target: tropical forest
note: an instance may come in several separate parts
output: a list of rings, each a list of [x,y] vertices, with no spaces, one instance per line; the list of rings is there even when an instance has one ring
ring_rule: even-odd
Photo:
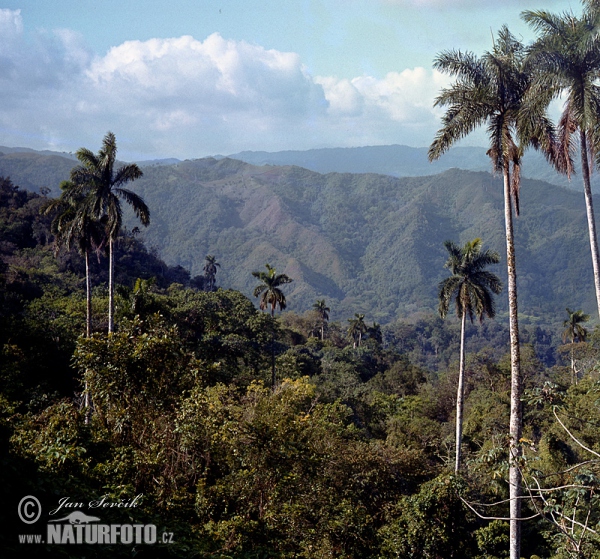
[[[120,162],[116,134],[100,131],[97,146],[82,147],[74,154],[0,148],[0,491],[0,557],[264,559],[449,559],[600,559],[600,259],[594,210],[595,173],[600,167],[600,4],[587,0],[574,12],[527,11],[519,15],[537,37],[526,45],[505,26],[493,35],[488,52],[472,53],[463,45],[437,54],[434,67],[452,79],[434,101],[443,117],[429,147],[397,161],[389,146],[305,154],[245,154],[178,161]],[[487,149],[466,149],[460,142],[481,127],[488,141]],[[39,522],[27,522],[32,507],[22,502],[33,495],[42,511]]]

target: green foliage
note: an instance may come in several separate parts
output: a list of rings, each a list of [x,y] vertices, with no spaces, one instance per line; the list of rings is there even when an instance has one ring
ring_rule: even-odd
[[[422,485],[416,494],[402,499],[397,505],[398,516],[380,531],[382,542],[382,557],[422,558],[435,559],[439,557],[454,558],[473,556],[476,547],[473,535],[476,524],[459,498],[462,487],[460,480],[446,476],[441,476]]]
[[[315,300],[325,298],[337,320],[345,320],[358,312],[383,324],[417,312],[434,309],[437,299],[436,285],[444,278],[440,269],[445,259],[442,242],[450,238],[464,241],[483,236],[492,250],[504,254],[501,182],[487,173],[452,170],[433,176],[395,178],[381,175],[320,174],[296,167],[258,167],[231,160],[200,159],[169,166],[144,167],[144,176],[135,182],[135,189],[152,209],[153,221],[142,234],[147,245],[155,248],[172,267],[183,266],[196,278],[203,274],[205,255],[217,255],[221,266],[218,284],[251,295],[255,284],[248,272],[276,260],[284,272],[296,280],[287,298],[300,313],[311,308]],[[592,282],[580,193],[541,182],[523,179],[521,198],[523,219],[515,222],[519,268],[520,309],[531,309],[547,323],[554,321],[566,306],[589,309],[595,298],[590,286]],[[116,262],[117,282],[131,284],[143,274],[131,268],[127,282],[122,278],[130,264]],[[124,208],[124,221],[130,229],[136,225],[134,215]],[[74,162],[66,160],[64,175],[56,176],[56,185],[66,178]],[[508,306],[504,298],[498,298],[498,312],[502,315]],[[20,182],[23,174],[16,171],[10,175]],[[151,275],[163,276],[159,265]],[[479,171],[490,166],[484,161],[479,163]],[[501,280],[506,283],[505,272],[500,272]],[[46,178],[34,187],[47,184]]]
[[[54,259],[49,219],[39,214],[42,197],[25,194],[5,180],[0,189],[0,226],[11,241],[0,246],[0,472],[5,480],[0,496],[8,505],[5,525],[16,533],[14,509],[24,494],[40,494],[47,502],[56,502],[56,494],[129,498],[142,493],[145,501],[136,520],[152,522],[174,532],[177,544],[155,553],[181,557],[502,557],[505,555],[505,525],[478,519],[464,506],[458,495],[489,504],[505,497],[510,361],[506,357],[507,329],[500,322],[467,329],[468,350],[465,402],[465,481],[447,476],[451,459],[458,325],[430,313],[379,327],[355,299],[350,315],[363,316],[364,328],[358,348],[348,339],[345,316],[328,296],[329,313],[345,317],[329,323],[321,340],[324,304],[302,314],[284,313],[279,317],[258,311],[252,300],[236,290],[199,291],[188,287],[190,274],[180,268],[167,268],[132,232],[119,237],[120,274],[116,299],[118,330],[109,336],[102,332],[106,324],[96,319],[90,339],[82,337],[85,321],[81,258],[66,252]],[[599,452],[596,332],[590,335],[588,363],[577,386],[564,381],[564,367],[554,367],[563,318],[558,313],[551,324],[532,323],[522,330],[524,384],[531,391],[526,398],[522,466],[530,488],[535,476],[548,490],[573,480],[583,486],[554,492],[546,511],[574,510],[577,501],[579,520],[588,510],[594,527],[600,518],[595,494],[599,474],[596,463],[579,466],[590,454],[564,432],[552,409],[574,436],[591,451]],[[542,519],[524,526],[524,555],[557,558],[572,553],[573,543],[556,525]],[[190,176],[230,181],[231,174],[248,168],[234,162],[191,162],[181,165]],[[307,216],[322,203],[319,190],[302,170],[290,170],[307,188],[289,194]],[[92,259],[94,315],[106,311],[105,263]],[[368,187],[358,179],[337,178],[335,200],[343,198],[343,187]],[[85,550],[86,556],[129,555],[130,548]],[[597,553],[595,539],[587,533],[581,548],[587,558]],[[279,385],[267,389],[274,354]],[[81,392],[91,395],[90,422],[82,408]],[[15,546],[2,538],[0,545],[12,552]],[[109,521],[120,522],[124,517],[116,510]],[[506,516],[501,504],[493,509],[500,516]]]

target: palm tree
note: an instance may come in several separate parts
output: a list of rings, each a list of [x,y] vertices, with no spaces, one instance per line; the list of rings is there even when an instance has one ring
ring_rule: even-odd
[[[58,212],[51,223],[51,230],[55,234],[56,242],[55,255],[63,246],[68,252],[75,243],[78,250],[84,257],[86,274],[86,338],[91,337],[92,311],[91,276],[89,262],[90,251],[94,249],[100,250],[104,242],[104,228],[100,222],[96,220],[90,215],[89,210],[85,204],[85,197],[68,181],[64,181],[60,184],[61,196],[42,206],[42,213],[47,214]],[[88,424],[90,419],[90,396],[86,380],[84,393],[85,397],[84,406],[86,411],[84,423]]]
[[[141,197],[130,190],[123,188],[123,185],[142,176],[142,170],[135,164],[129,164],[122,166],[115,171],[115,167],[117,148],[115,135],[109,131],[103,139],[101,148],[97,155],[85,148],[78,149],[76,155],[81,164],[71,170],[71,181],[86,198],[86,211],[96,219],[105,218],[109,245],[109,308],[108,329],[109,333],[114,331],[114,243],[121,229],[122,223],[122,215],[121,198],[131,206],[135,214],[145,227],[150,223],[150,211]]]
[[[317,302],[313,304],[313,308],[316,312],[319,317],[321,326],[321,340],[324,340],[324,332],[325,326],[329,319],[330,308],[326,304],[325,299],[315,301]]]
[[[436,160],[454,144],[480,126],[487,124],[490,146],[488,154],[492,161],[494,171],[503,174],[505,228],[506,234],[511,368],[511,403],[510,420],[511,456],[509,472],[510,504],[510,559],[518,559],[520,555],[520,510],[521,476],[516,463],[520,454],[519,442],[522,434],[522,384],[520,360],[516,274],[513,225],[513,202],[516,215],[519,213],[520,163],[525,146],[541,147],[548,158],[553,155],[554,141],[553,126],[544,111],[548,97],[543,91],[530,95],[533,79],[525,64],[525,49],[504,26],[499,33],[493,49],[480,58],[469,52],[452,51],[439,54],[434,63],[436,69],[457,76],[456,82],[436,98],[435,105],[449,107],[442,120],[442,125],[429,149],[429,160]]]
[[[467,315],[473,323],[474,316],[482,322],[485,315],[492,319],[495,315],[495,308],[492,294],[499,294],[503,288],[498,276],[484,269],[489,265],[498,263],[500,258],[497,252],[489,251],[481,252],[481,239],[477,238],[467,243],[461,248],[451,241],[446,241],[444,245],[450,255],[444,266],[449,269],[452,275],[442,281],[439,285],[439,314],[444,319],[448,312],[451,300],[455,299],[457,316],[461,319],[461,333],[459,371],[456,412],[456,441],[455,472],[459,471],[461,456],[465,366],[465,329]]]
[[[367,332],[367,327],[364,321],[365,315],[359,313],[355,313],[354,319],[348,319],[349,325],[348,331],[348,335],[353,341],[353,349],[361,346],[363,335]]]
[[[286,309],[286,297],[279,287],[290,282],[294,281],[284,274],[277,274],[275,269],[266,263],[267,272],[262,272],[256,271],[251,274],[263,283],[256,286],[253,293],[255,297],[261,296],[259,305],[261,310],[266,310],[270,304],[271,310],[272,317],[278,305],[280,310]]]
[[[256,286],[253,293],[255,297],[260,297],[260,301],[259,305],[261,310],[266,310],[270,304],[271,307],[271,316],[274,317],[274,313],[277,305],[281,311],[287,307],[286,298],[280,287],[285,284],[291,283],[293,280],[284,274],[277,274],[276,269],[266,263],[267,272],[262,272],[256,271],[251,274],[263,283]],[[274,389],[276,382],[275,351],[275,334],[273,330],[271,343],[272,371],[271,385]]]
[[[92,250],[100,250],[104,240],[104,233],[102,224],[91,216],[89,210],[84,203],[84,196],[68,181],[64,181],[60,184],[61,196],[44,205],[41,211],[46,215],[56,213],[51,225],[51,229],[55,236],[56,242],[55,254],[63,247],[68,251],[75,245],[85,261],[86,279],[86,337],[90,338],[91,332],[92,315],[91,292],[91,279],[89,261],[89,257]]]
[[[574,346],[576,341],[581,342],[585,342],[587,337],[587,329],[581,324],[590,320],[590,315],[584,314],[582,310],[574,311],[568,308],[566,308],[569,318],[562,323],[565,328],[563,332],[562,337],[564,344],[569,339],[571,343],[571,360],[572,382],[577,384],[577,376],[575,368],[574,351]]]
[[[583,2],[586,8],[579,19],[571,13],[553,14],[543,10],[522,12],[522,18],[540,35],[531,48],[530,57],[531,64],[537,71],[540,88],[550,93],[548,102],[566,93],[563,113],[560,120],[560,157],[556,166],[558,170],[564,172],[570,177],[573,171],[572,155],[577,149],[576,140],[578,131],[582,174],[587,215],[589,237],[598,310],[600,316],[600,261],[590,179],[593,154],[598,143],[598,131],[600,123],[600,90],[597,83],[600,78],[600,7],[597,3],[590,0]]]
[[[206,291],[215,291],[215,281],[217,269],[221,265],[216,261],[216,257],[212,255],[207,255],[205,258],[204,275],[205,279]]]

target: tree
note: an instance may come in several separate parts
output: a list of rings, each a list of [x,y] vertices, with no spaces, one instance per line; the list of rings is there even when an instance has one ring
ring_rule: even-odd
[[[271,308],[271,316],[274,317],[274,313],[277,306],[283,311],[286,307],[286,298],[280,287],[294,281],[284,274],[277,274],[276,269],[266,263],[267,272],[262,272],[256,271],[251,274],[263,283],[256,286],[253,293],[255,297],[260,297],[260,301],[259,306],[261,310],[266,310],[270,304]],[[271,342],[272,370],[271,384],[274,389],[276,382],[275,349],[275,334],[273,330]]]
[[[90,253],[92,249],[100,250],[105,238],[105,233],[101,222],[94,219],[85,203],[85,196],[68,181],[64,181],[60,184],[61,196],[42,207],[42,212],[46,214],[57,212],[52,222],[51,227],[56,239],[56,254],[63,246],[68,252],[75,243],[80,254],[84,255],[86,276],[86,338],[90,338],[92,327],[92,302],[91,279],[89,260]],[[90,400],[90,393],[87,381],[85,381],[84,398],[84,405],[86,410],[85,423],[89,424]]]
[[[444,266],[449,269],[452,275],[442,281],[439,285],[439,313],[442,318],[446,318],[452,298],[455,298],[457,316],[461,319],[461,333],[459,371],[456,410],[456,443],[455,472],[459,471],[461,456],[465,363],[465,328],[467,315],[472,323],[475,316],[482,322],[485,315],[492,319],[495,315],[495,307],[492,294],[500,294],[502,285],[498,276],[484,269],[489,265],[496,264],[500,261],[499,253],[488,250],[481,252],[481,239],[477,238],[472,241],[466,243],[462,249],[450,240],[443,243],[450,255]]]
[[[216,285],[215,281],[217,269],[221,265],[216,261],[216,257],[212,255],[207,255],[205,258],[204,274],[205,282],[205,291],[214,291]]]
[[[325,326],[329,319],[330,308],[326,304],[325,299],[315,301],[317,302],[313,304],[313,309],[315,310],[319,317],[321,325],[321,340],[324,340],[324,334]]]
[[[353,341],[353,347],[356,348],[361,346],[362,340],[363,335],[367,332],[367,327],[364,321],[365,315],[359,313],[355,313],[354,319],[348,319],[349,325],[348,331],[348,335]]]
[[[522,432],[522,381],[520,363],[516,270],[513,224],[513,203],[516,214],[519,214],[520,165],[522,154],[526,146],[541,147],[549,159],[554,152],[554,130],[544,111],[548,97],[543,91],[530,96],[533,78],[525,63],[525,50],[522,44],[514,38],[507,28],[503,27],[499,33],[493,49],[479,58],[472,53],[457,51],[444,52],[435,58],[434,68],[458,77],[454,84],[440,93],[434,105],[449,107],[442,119],[442,125],[429,149],[429,160],[436,160],[455,143],[480,126],[487,124],[490,143],[488,154],[492,161],[494,171],[503,174],[505,223],[507,256],[510,346],[511,360],[511,412],[510,417],[511,465],[509,471],[511,533],[510,542],[510,559],[518,559],[520,551],[520,508],[521,479],[516,463],[520,454],[519,442]]]
[[[76,187],[79,193],[85,196],[85,211],[96,219],[106,219],[106,229],[109,245],[109,306],[108,329],[109,333],[114,331],[114,243],[121,229],[122,223],[122,214],[121,199],[131,206],[136,216],[145,227],[150,223],[150,211],[141,197],[130,190],[123,188],[123,185],[141,177],[143,171],[135,164],[129,164],[122,166],[115,171],[117,149],[115,136],[112,132],[108,132],[103,140],[101,148],[97,155],[85,148],[81,148],[75,153],[81,164],[71,170],[71,181]]]
[[[56,213],[51,225],[51,229],[55,236],[55,254],[63,247],[69,252],[75,244],[80,254],[84,256],[86,275],[86,337],[90,338],[91,332],[92,315],[91,292],[91,280],[89,262],[90,252],[95,249],[100,250],[104,240],[104,233],[102,225],[98,220],[94,219],[85,203],[84,196],[68,181],[63,181],[60,186],[61,190],[61,196],[44,205],[41,210],[46,215]]]
[[[286,298],[280,287],[285,284],[291,283],[293,280],[284,274],[277,274],[276,269],[268,264],[266,264],[267,272],[255,271],[251,274],[263,283],[256,286],[253,293],[255,298],[260,296],[260,301],[259,305],[261,310],[266,310],[270,304],[271,310],[272,317],[278,305],[280,310],[286,309]]]
[[[586,8],[579,19],[573,13],[553,14],[543,10],[522,12],[522,18],[540,35],[530,51],[530,63],[536,70],[539,90],[546,91],[547,103],[566,93],[566,98],[559,128],[559,157],[555,166],[570,177],[573,171],[572,154],[576,152],[576,133],[579,132],[579,147],[591,253],[598,310],[600,316],[600,261],[590,179],[592,160],[598,141],[598,128],[600,124],[600,90],[597,84],[600,74],[600,7],[596,1],[588,0],[584,2]]]
[[[581,324],[590,320],[590,315],[584,314],[582,310],[573,311],[567,307],[566,311],[570,317],[562,323],[565,329],[562,335],[563,343],[570,339],[571,345],[570,353],[571,355],[571,362],[572,382],[577,384],[577,374],[575,369],[574,348],[576,340],[579,342],[585,342],[587,337],[587,329]]]

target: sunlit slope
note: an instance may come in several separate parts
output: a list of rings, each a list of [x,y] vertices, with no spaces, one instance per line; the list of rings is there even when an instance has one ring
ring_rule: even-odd
[[[143,233],[149,245],[155,247],[170,264],[180,264],[200,275],[205,254],[214,254],[221,265],[217,283],[250,293],[254,280],[250,274],[268,262],[295,279],[288,289],[289,306],[301,311],[310,307],[316,298],[326,298],[342,317],[361,311],[382,322],[413,312],[436,308],[437,284],[444,277],[445,239],[461,242],[477,237],[504,256],[502,181],[487,173],[452,170],[429,177],[398,178],[372,174],[320,174],[297,167],[253,166],[234,160],[203,159],[170,166],[147,168],[143,178],[134,187],[145,198],[153,213],[151,226]],[[521,215],[516,221],[517,254],[521,302],[520,309],[524,314],[563,313],[565,306],[589,308],[593,303],[592,282],[582,194],[537,181],[523,180]],[[505,305],[503,297],[499,299],[500,311]],[[497,271],[504,276],[502,264]]]

